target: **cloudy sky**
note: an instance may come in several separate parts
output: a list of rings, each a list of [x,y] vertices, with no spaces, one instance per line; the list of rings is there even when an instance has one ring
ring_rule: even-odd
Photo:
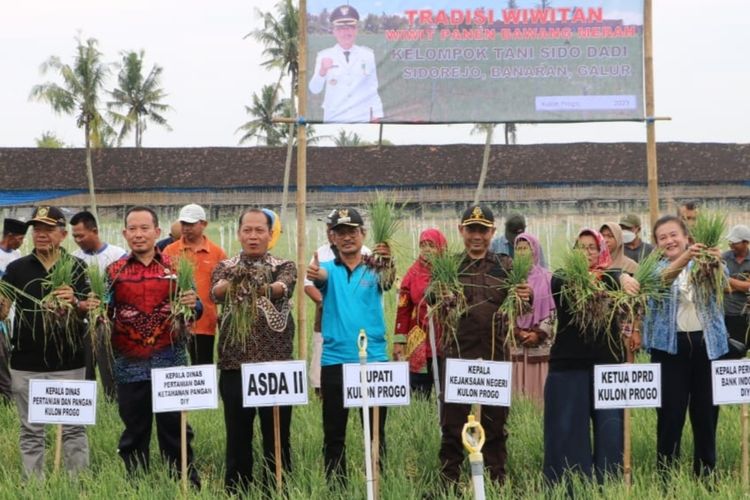
[[[83,136],[72,117],[54,115],[48,105],[27,99],[33,85],[55,78],[39,74],[39,65],[51,55],[59,55],[65,63],[72,61],[76,35],[97,38],[107,61],[118,61],[120,51],[145,49],[148,68],[154,63],[164,66],[163,83],[174,111],[167,115],[173,129],[171,133],[151,124],[144,137],[144,146],[165,147],[237,146],[239,135],[234,132],[247,118],[243,107],[250,103],[250,95],[277,77],[260,67],[262,47],[243,36],[261,24],[255,10],[272,10],[274,0],[42,0],[5,3],[0,21],[0,67],[4,68],[0,86],[0,147],[30,147],[43,132],[52,131],[70,145],[82,146]],[[654,2],[654,43],[656,114],[673,118],[657,125],[657,141],[750,142],[750,55],[749,2],[745,0],[723,0],[716,2],[692,0],[660,0]],[[521,125],[518,134],[518,143],[645,141],[645,125],[637,123],[601,123],[597,124]],[[483,142],[483,137],[469,134],[471,126],[384,126],[384,138],[398,144]],[[377,138],[378,128],[372,124],[347,127],[372,141]],[[335,134],[342,126],[319,126],[318,135]]]

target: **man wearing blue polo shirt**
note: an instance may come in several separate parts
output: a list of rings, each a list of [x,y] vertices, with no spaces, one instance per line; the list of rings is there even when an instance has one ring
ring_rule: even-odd
[[[321,389],[324,430],[324,453],[327,479],[344,479],[346,475],[345,440],[348,411],[343,404],[343,363],[359,363],[357,338],[360,330],[364,329],[367,335],[367,348],[368,362],[378,362],[387,361],[386,346],[386,331],[382,301],[382,294],[392,286],[392,280],[382,280],[377,271],[366,264],[361,253],[365,232],[361,215],[353,208],[341,208],[332,213],[331,222],[334,243],[339,255],[332,261],[320,263],[316,255],[308,269],[308,277],[321,292],[323,299],[322,333],[323,339],[323,349],[321,363]],[[393,276],[391,253],[387,245],[378,244],[373,251],[386,264],[381,271],[386,276]],[[381,408],[379,426],[381,439],[380,453],[385,450],[385,408]]]

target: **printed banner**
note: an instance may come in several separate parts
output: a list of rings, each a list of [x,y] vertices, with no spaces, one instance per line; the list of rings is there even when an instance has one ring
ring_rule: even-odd
[[[367,364],[367,390],[369,406],[405,406],[410,404],[409,368],[407,362],[379,362]],[[344,398],[344,407],[363,407],[362,394],[361,364],[343,364]]]
[[[496,362],[490,361],[457,359],[447,358],[446,363],[445,392],[445,401],[450,403],[477,404],[495,406],[511,406],[511,396],[512,362]]]
[[[249,363],[241,365],[242,377],[243,407],[258,407],[292,405],[304,405],[308,403],[306,367],[305,361],[300,360],[281,361],[258,363]]]
[[[151,370],[152,392],[152,409],[154,413],[164,412],[209,409],[218,408],[218,394],[216,376],[216,365],[207,365],[181,366],[155,369]]]
[[[517,0],[508,8],[509,1],[487,3],[480,0],[417,2],[406,0],[358,0],[351,4],[335,0],[310,0],[307,4],[307,70],[308,108],[306,121],[316,123],[477,123],[641,120],[644,116],[643,83],[643,0],[555,1],[543,9],[537,0]]]
[[[65,380],[31,379],[29,383],[28,408],[28,419],[29,423],[75,425],[94,425],[96,421],[96,404],[97,388],[96,381]]]
[[[713,396],[713,401],[715,405],[735,404],[750,403],[750,359],[741,359],[739,360],[713,361],[712,364]]]
[[[594,365],[594,393],[596,409],[647,408],[661,407],[661,395],[660,364],[651,364],[639,363],[632,364]]]

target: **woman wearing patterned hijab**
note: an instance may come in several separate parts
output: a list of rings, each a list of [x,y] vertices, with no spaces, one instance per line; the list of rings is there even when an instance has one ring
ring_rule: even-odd
[[[583,327],[561,292],[567,280],[559,270],[553,275],[551,286],[556,306],[558,321],[555,342],[551,349],[548,375],[545,387],[544,402],[544,474],[550,482],[560,482],[568,472],[578,473],[601,482],[606,474],[618,474],[623,467],[623,410],[595,410],[593,399],[593,365],[622,363],[625,359],[625,351],[616,322],[603,321],[597,327],[590,324]],[[588,261],[588,272],[610,290],[621,288],[632,294],[637,290],[637,282],[632,278],[610,267],[612,261],[606,242],[600,233],[591,229],[582,229],[577,237],[576,247],[584,253]]]

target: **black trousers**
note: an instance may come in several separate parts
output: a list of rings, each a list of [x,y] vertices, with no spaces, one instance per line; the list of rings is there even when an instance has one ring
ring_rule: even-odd
[[[161,454],[169,464],[172,472],[179,477],[180,471],[180,450],[181,446],[180,429],[180,412],[158,413],[152,414],[151,380],[131,383],[118,384],[117,391],[119,414],[125,426],[118,445],[118,452],[125,464],[127,471],[132,474],[140,468],[147,470],[149,466],[149,447],[154,416],[156,421],[158,443]],[[187,445],[189,476],[190,482],[196,487],[200,488],[200,482],[198,474],[193,465],[193,452],[191,444],[193,437],[193,430],[188,425],[187,432]]]
[[[95,354],[89,334],[87,331],[84,338],[85,379],[95,381],[96,379],[96,369],[98,365],[100,379],[105,396],[111,401],[117,401],[117,393],[113,370],[114,362],[111,346],[101,343],[97,347],[97,351]]]
[[[712,392],[711,364],[707,354],[702,332],[678,332],[678,347],[677,354],[673,355],[654,349],[651,356],[652,362],[661,363],[662,401],[661,408],[657,409],[657,465],[663,470],[671,466],[679,458],[681,437],[685,421],[686,411],[689,411],[694,440],[693,471],[698,476],[712,472],[716,463],[716,430],[718,421],[719,407],[713,405]]]
[[[323,449],[327,479],[339,479],[343,480],[346,476],[346,459],[345,452],[346,430],[348,419],[349,409],[344,407],[343,380],[343,365],[321,366],[321,380],[322,414],[324,430],[324,442]],[[387,412],[387,407],[379,407],[379,463],[382,468],[386,447],[385,425]],[[374,427],[372,407],[370,413],[371,428],[370,433],[372,438]]]
[[[233,494],[247,489],[252,482],[253,457],[252,446],[255,415],[259,415],[263,444],[263,482],[265,486],[275,485],[275,470],[276,464],[274,434],[273,407],[243,407],[241,370],[221,370],[219,386],[221,396],[224,403],[224,416],[226,432],[226,459],[225,488]],[[290,441],[290,428],[292,412],[292,406],[279,406],[280,423],[281,458],[283,470],[288,473],[292,468]]]
[[[214,343],[215,335],[208,335],[196,334],[190,336],[188,343],[188,350],[191,362],[191,365],[195,365],[214,364]]]
[[[730,337],[743,343],[743,344],[747,344],[750,339],[748,336],[748,329],[750,325],[750,316],[746,315],[725,315],[725,324]]]

